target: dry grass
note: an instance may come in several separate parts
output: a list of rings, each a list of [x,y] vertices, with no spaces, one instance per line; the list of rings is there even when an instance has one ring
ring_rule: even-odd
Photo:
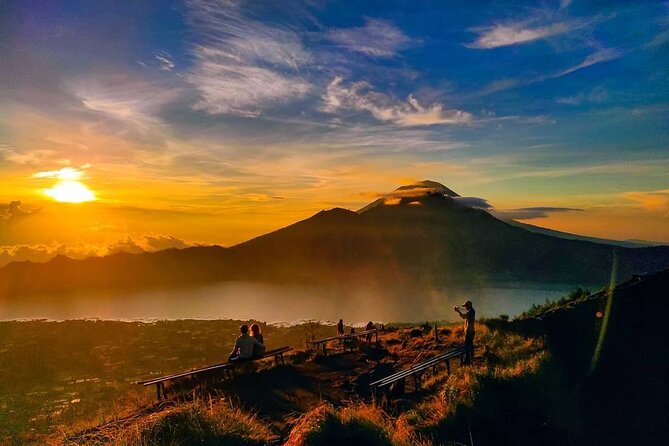
[[[428,441],[420,440],[413,430],[404,419],[392,420],[380,407],[359,403],[352,403],[347,406],[338,409],[330,404],[325,403],[295,420],[285,446],[351,445],[372,446],[395,446],[428,445]]]
[[[224,401],[210,401],[197,400],[188,403],[176,404],[168,404],[150,409],[145,409],[98,426],[81,431],[76,434],[52,440],[50,445],[100,445],[123,446],[183,446],[208,444],[245,445],[263,445],[277,438],[262,421],[258,420],[256,416],[231,407]]]
[[[477,324],[477,351],[475,365],[468,367],[453,367],[450,376],[444,369],[422,381],[424,392],[397,406],[392,416],[376,405],[352,401],[338,408],[328,403],[322,403],[293,421],[284,444],[288,446],[348,445],[375,446],[425,446],[429,444],[461,444],[469,441],[462,437],[463,426],[477,434],[498,414],[500,401],[512,396],[514,405],[530,411],[547,405],[546,392],[535,391],[533,386],[544,385],[546,365],[550,358],[541,340],[501,331],[491,331],[485,325]],[[188,445],[193,444],[257,445],[279,440],[266,425],[254,416],[231,407],[223,400],[211,401],[199,401],[174,403],[150,411],[146,405],[144,411],[128,415],[121,414],[93,428],[82,430],[53,444],[61,445],[104,444],[118,446]],[[434,331],[426,331],[419,336],[409,328],[400,327],[383,333],[383,343],[389,343],[393,362],[402,369],[422,354],[427,358],[460,341],[462,334],[458,325],[445,329],[441,326],[439,343],[434,343]],[[494,423],[504,423],[504,417],[496,416]]]
[[[457,444],[463,440],[452,436],[452,425],[460,423],[462,412],[475,412],[479,396],[499,382],[515,382],[538,373],[549,357],[541,340],[500,332],[492,332],[483,325],[477,325],[477,360],[472,367],[456,367],[450,376],[444,369],[424,380],[423,387],[429,395],[409,410],[392,417],[376,406],[353,402],[338,409],[329,404],[323,404],[297,419],[285,444],[291,446],[351,444],[364,445],[426,445],[435,442],[442,444]],[[435,345],[430,347],[434,333],[427,333],[420,337],[410,337],[410,329],[401,328],[384,335],[384,341],[393,340],[390,351],[395,351],[397,361],[405,362],[424,349],[444,349]],[[440,342],[446,345],[460,341],[461,330],[452,327],[440,335]]]

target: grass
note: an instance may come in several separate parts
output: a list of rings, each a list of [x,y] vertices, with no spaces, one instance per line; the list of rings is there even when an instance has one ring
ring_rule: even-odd
[[[569,402],[573,399],[558,373],[553,369],[550,356],[542,340],[500,331],[492,331],[480,323],[477,327],[477,359],[473,367],[456,367],[450,375],[442,371],[426,379],[423,386],[425,394],[416,401],[397,405],[392,416],[380,408],[362,403],[350,403],[338,408],[326,403],[297,419],[285,444],[291,446],[352,444],[367,445],[416,445],[439,444],[451,445],[472,444],[537,444],[537,440],[546,444],[567,444],[577,428],[576,410]],[[403,344],[410,345],[412,351],[428,342],[427,335],[422,338],[405,338]],[[403,332],[393,335],[402,340]],[[453,336],[457,336],[458,330],[453,330]]]
[[[158,407],[145,404],[140,407],[155,409],[124,413],[119,408],[113,418],[108,416],[93,428],[71,427],[70,431],[79,433],[62,435],[53,444],[63,445],[106,444],[116,446],[191,445],[257,445],[281,439],[286,446],[352,445],[371,446],[424,446],[430,444],[458,445],[467,444],[563,444],[568,443],[577,430],[578,410],[569,402],[575,400],[555,368],[543,340],[477,324],[477,353],[474,365],[469,367],[453,367],[450,375],[444,369],[424,379],[421,391],[408,395],[385,408],[366,402],[359,396],[355,401],[339,402],[313,401],[301,415],[281,427],[276,421],[262,420],[252,413],[230,406],[229,399],[205,400],[200,399]],[[420,352],[430,357],[462,339],[462,327],[455,324],[439,328],[440,342],[435,344],[433,330],[423,330],[419,336],[412,327],[391,328],[383,334],[383,343],[388,346],[390,360],[399,368],[407,367]],[[285,403],[290,394],[280,393]],[[351,373],[341,369],[340,374]]]
[[[296,420],[284,446],[335,446],[339,445],[380,446],[394,446],[425,445],[430,444],[420,440],[413,430],[401,419],[393,420],[379,407],[362,403],[353,403],[338,409],[329,403],[324,403]]]
[[[224,400],[214,401],[197,400],[188,403],[184,403],[150,413],[141,413],[99,426],[81,431],[76,434],[53,440],[51,445],[99,445],[122,446],[175,446],[208,445],[247,446],[263,445],[277,438],[266,425],[254,415],[231,407]]]

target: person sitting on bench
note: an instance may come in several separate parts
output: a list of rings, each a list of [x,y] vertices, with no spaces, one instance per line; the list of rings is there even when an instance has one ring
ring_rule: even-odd
[[[250,326],[251,332],[251,337],[258,341],[261,345],[260,347],[254,344],[253,355],[255,357],[261,357],[265,353],[266,349],[264,342],[263,336],[261,332],[260,327],[255,323]]]
[[[253,358],[255,348],[262,348],[264,351],[264,345],[254,338],[249,335],[249,326],[245,324],[239,327],[241,335],[237,338],[233,349],[229,356],[228,361],[234,362],[235,361],[242,361],[249,360]]]

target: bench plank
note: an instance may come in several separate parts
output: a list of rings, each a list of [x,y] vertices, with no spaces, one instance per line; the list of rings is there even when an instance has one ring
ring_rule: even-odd
[[[370,386],[377,387],[382,387],[425,370],[431,367],[435,366],[441,362],[445,361],[463,354],[464,352],[464,348],[460,347],[430,359],[420,364],[408,368],[371,383]]]
[[[201,368],[197,368],[192,370],[143,381],[138,381],[137,384],[147,386],[188,376],[192,376],[216,370],[221,370],[229,368],[240,363],[235,362],[231,362],[227,362],[221,363]],[[249,361],[243,361],[242,363],[250,362],[263,359],[274,356],[281,355],[286,352],[292,350],[290,347],[283,347],[267,351],[260,357],[254,358]]]

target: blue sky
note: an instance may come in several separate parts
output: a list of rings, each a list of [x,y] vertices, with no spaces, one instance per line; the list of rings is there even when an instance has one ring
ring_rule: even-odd
[[[584,209],[571,219],[562,210],[541,221],[545,226],[606,237],[669,239],[669,233],[650,229],[667,221],[669,197],[669,2],[558,2],[252,1],[197,0],[193,1],[7,1],[0,4],[0,167],[6,182],[0,200],[42,207],[33,174],[66,166],[82,170],[109,206],[195,212],[210,216],[281,215],[274,227],[331,205],[355,208],[404,181],[430,177],[465,195],[483,197],[499,210],[535,206]],[[609,217],[621,228],[629,228],[641,209],[649,222],[647,231],[603,230],[594,222]],[[269,223],[244,232],[235,225],[227,243],[273,228]],[[168,183],[183,185],[182,191],[164,186]]]

